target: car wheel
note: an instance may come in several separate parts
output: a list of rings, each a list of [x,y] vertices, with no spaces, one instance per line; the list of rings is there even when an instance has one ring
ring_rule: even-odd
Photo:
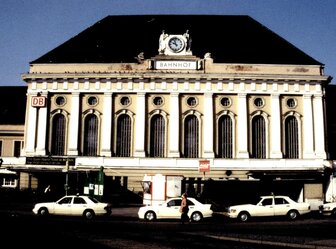
[[[336,209],[333,209],[331,214],[333,218],[336,218]]]
[[[85,210],[83,215],[86,219],[90,220],[94,218],[95,214],[94,213],[92,210]]]
[[[249,220],[250,216],[249,213],[245,212],[241,212],[238,216],[238,219],[243,222],[247,222],[245,221]]]
[[[149,211],[145,213],[145,220],[150,221],[154,221],[156,219],[156,215],[153,211]]]
[[[192,213],[191,217],[191,221],[196,222],[198,222],[202,220],[203,218],[202,214],[199,212],[196,212]]]
[[[49,213],[47,208],[43,207],[39,209],[38,214],[40,216],[47,216]]]
[[[290,220],[296,220],[298,218],[299,214],[296,210],[290,210],[287,215]]]

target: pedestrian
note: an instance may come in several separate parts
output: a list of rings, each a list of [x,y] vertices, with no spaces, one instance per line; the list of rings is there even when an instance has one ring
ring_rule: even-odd
[[[181,219],[181,223],[184,224],[184,222],[188,222],[189,220],[188,212],[189,210],[188,204],[187,195],[185,192],[184,194],[182,194],[181,206],[180,207]]]

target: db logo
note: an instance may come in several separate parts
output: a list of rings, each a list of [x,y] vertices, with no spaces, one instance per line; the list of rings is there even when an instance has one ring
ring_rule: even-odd
[[[200,160],[199,163],[199,172],[210,172],[210,161],[208,160]]]
[[[41,96],[33,96],[31,99],[32,107],[45,107],[46,105],[46,98]]]

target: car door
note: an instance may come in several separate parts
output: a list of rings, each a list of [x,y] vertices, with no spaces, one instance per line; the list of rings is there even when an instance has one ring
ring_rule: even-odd
[[[71,210],[71,214],[75,216],[79,216],[83,214],[84,210],[88,207],[87,203],[84,198],[80,197],[74,197],[73,204]]]
[[[271,197],[264,198],[257,204],[253,213],[254,213],[254,216],[274,216],[274,204],[273,199],[272,197]]]
[[[195,210],[195,206],[194,202],[193,202],[189,199],[187,199],[189,211],[188,213],[189,217]],[[200,210],[201,212],[204,210]]]
[[[173,199],[169,201],[168,200],[167,205],[163,205],[161,209],[160,216],[164,217],[165,218],[175,218],[173,219],[180,218],[181,216],[181,214],[179,210],[180,208],[181,203],[181,199]]]
[[[287,215],[288,212],[291,208],[291,206],[289,202],[285,199],[281,197],[276,197],[275,200],[274,211],[276,216],[282,216]]]
[[[54,209],[53,214],[60,215],[70,215],[71,213],[71,209],[73,197],[65,197],[61,199],[54,205]]]

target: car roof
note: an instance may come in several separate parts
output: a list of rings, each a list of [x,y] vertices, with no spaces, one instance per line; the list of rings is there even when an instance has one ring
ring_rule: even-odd
[[[166,199],[168,200],[176,199],[180,199],[183,197],[172,197],[170,198]],[[187,197],[187,199],[197,200],[195,198],[191,197]]]

